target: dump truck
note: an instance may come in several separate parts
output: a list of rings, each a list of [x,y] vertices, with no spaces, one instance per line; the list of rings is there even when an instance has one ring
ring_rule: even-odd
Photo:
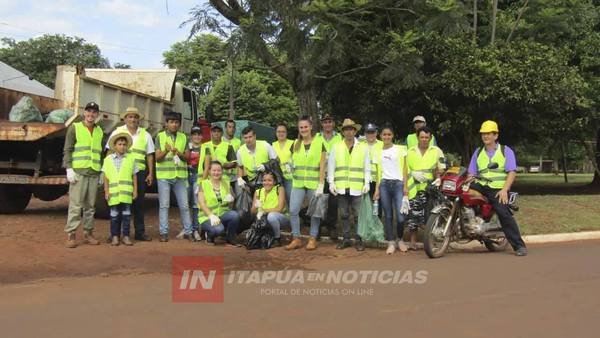
[[[40,96],[0,87],[0,213],[18,213],[24,210],[33,196],[44,201],[56,200],[68,192],[68,184],[65,170],[62,166],[64,140],[67,129],[73,123],[81,120],[81,114],[87,102],[93,101],[99,104],[100,110],[98,123],[105,132],[105,141],[113,130],[124,123],[118,114],[130,106],[134,106],[146,116],[140,123],[154,137],[163,127],[163,116],[166,111],[176,111],[182,113],[182,131],[189,134],[192,125],[199,122],[197,106],[197,94],[192,90],[175,81],[176,70],[87,69],[71,66],[58,66],[57,71],[53,98]],[[70,109],[76,113],[64,123],[24,122],[12,122],[8,120],[10,108],[24,96],[31,97],[37,108],[44,114],[56,109]],[[106,211],[106,203],[100,194],[97,203],[98,209]],[[210,129],[206,124],[206,134]]]

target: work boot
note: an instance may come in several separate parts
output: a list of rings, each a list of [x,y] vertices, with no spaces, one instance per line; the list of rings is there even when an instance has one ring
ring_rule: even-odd
[[[311,236],[308,241],[308,244],[306,246],[306,250],[314,250],[318,247],[317,246],[316,238]]]
[[[84,234],[84,242],[85,244],[94,245],[98,245],[99,243],[99,241],[98,240],[94,238],[93,233],[92,231],[85,231]]]
[[[77,246],[76,240],[76,236],[75,232],[70,232],[69,234],[68,232],[66,243],[65,241],[65,246],[68,248],[76,248]]]
[[[364,251],[365,249],[365,248],[364,244],[362,240],[356,240],[355,246],[356,250],[360,252],[360,251]]]
[[[346,238],[345,238],[337,244],[336,249],[341,250],[350,247],[352,244],[351,240]]]
[[[159,242],[168,242],[169,238],[168,234],[161,234],[159,238]]]
[[[152,241],[152,237],[144,233],[140,233],[142,234],[136,234],[135,236],[135,240],[138,241]]]
[[[286,247],[285,245],[285,250],[293,250],[298,249],[302,247],[302,241],[298,238],[294,238]]]
[[[128,246],[132,246],[133,244],[129,237],[130,236],[123,236],[123,237],[121,241],[124,245]]]
[[[526,247],[523,246],[515,250],[515,255],[518,256],[526,256],[528,252]]]
[[[112,236],[111,241],[111,245],[114,246],[118,246],[120,244],[119,237],[117,236]]]

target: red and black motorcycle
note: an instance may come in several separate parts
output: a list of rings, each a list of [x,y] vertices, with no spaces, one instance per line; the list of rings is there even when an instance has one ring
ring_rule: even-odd
[[[451,167],[442,175],[440,187],[432,186],[428,188],[429,198],[433,205],[428,217],[423,241],[426,254],[431,258],[438,258],[444,255],[452,241],[463,244],[476,240],[483,244],[490,252],[506,250],[508,243],[497,216],[487,198],[477,191],[470,188],[470,183],[476,180],[486,181],[486,178],[477,176],[471,178],[467,173],[467,169],[463,167]],[[514,211],[518,210],[516,203],[517,193],[510,192],[509,197],[509,207]],[[490,163],[487,169],[494,169],[498,167],[498,163]]]

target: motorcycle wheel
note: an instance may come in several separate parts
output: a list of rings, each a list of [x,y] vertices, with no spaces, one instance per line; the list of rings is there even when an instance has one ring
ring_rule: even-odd
[[[505,251],[508,245],[508,241],[506,238],[502,238],[496,241],[488,240],[489,241],[484,241],[484,244],[488,251],[493,252],[498,252]]]
[[[442,233],[450,215],[449,214],[449,210],[443,208],[439,213],[429,215],[425,229],[423,243],[425,252],[429,258],[438,258],[443,256],[449,245],[450,241],[450,234],[444,237],[443,237]]]

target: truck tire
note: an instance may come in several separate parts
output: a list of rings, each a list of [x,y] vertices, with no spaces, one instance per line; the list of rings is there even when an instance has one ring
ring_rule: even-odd
[[[102,186],[99,186],[98,189],[96,198],[95,209],[95,218],[102,219],[110,219],[110,210],[106,200],[104,196],[104,191]]]
[[[31,191],[25,185],[2,184],[0,187],[0,214],[10,214],[19,213],[23,211],[27,206],[31,198]]]
[[[61,185],[59,186],[52,186],[48,187],[42,186],[32,186],[31,190],[34,196],[35,197],[43,201],[53,201],[59,198],[68,193],[69,185]]]

